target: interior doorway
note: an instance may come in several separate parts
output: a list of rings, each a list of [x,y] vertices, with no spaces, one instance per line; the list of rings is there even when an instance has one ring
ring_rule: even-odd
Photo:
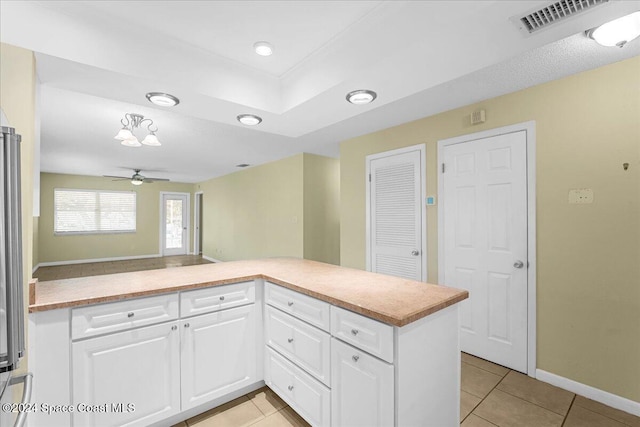
[[[196,255],[202,255],[203,217],[203,192],[195,192],[194,199],[194,248],[193,253]]]

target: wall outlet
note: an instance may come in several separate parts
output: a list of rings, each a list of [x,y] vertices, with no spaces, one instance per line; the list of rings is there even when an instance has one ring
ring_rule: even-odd
[[[588,188],[581,189],[569,189],[568,200],[570,204],[589,204],[593,203],[594,196],[593,194],[593,190]]]

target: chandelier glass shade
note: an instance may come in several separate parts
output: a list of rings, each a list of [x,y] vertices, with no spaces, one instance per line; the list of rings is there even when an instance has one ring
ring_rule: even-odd
[[[153,119],[146,118],[142,115],[133,113],[126,113],[123,119],[121,119],[122,127],[113,139],[120,140],[122,145],[130,147],[139,147],[143,145],[154,146],[159,146],[161,145],[155,133],[159,129],[154,124]],[[145,124],[149,134],[140,142],[133,132],[135,129],[143,127]]]

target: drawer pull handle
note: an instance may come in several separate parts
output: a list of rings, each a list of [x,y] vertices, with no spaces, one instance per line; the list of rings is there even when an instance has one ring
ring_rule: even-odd
[[[290,306],[291,306],[295,303],[292,301],[290,301],[287,303],[289,307]]]
[[[185,323],[184,326],[186,328],[190,327],[190,324],[189,323]]]
[[[288,388],[289,391],[291,391],[295,388],[294,387],[293,385],[289,385]]]
[[[358,362],[359,358],[359,356],[357,355],[353,355],[352,358],[354,362]]]
[[[351,331],[352,335],[356,336],[359,332],[360,331],[356,329],[352,329]]]
[[[176,329],[177,331],[177,326],[175,325],[174,324],[171,328],[171,330],[175,331]]]
[[[224,301],[225,299],[225,297],[224,296],[220,296],[219,299],[220,301]]]
[[[288,342],[291,343],[295,340],[292,338],[288,338]]]
[[[134,312],[129,312],[127,315],[128,318],[134,317]]]

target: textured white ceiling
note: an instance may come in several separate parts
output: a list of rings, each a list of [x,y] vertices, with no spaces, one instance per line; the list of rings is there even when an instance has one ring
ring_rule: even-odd
[[[14,2],[3,0],[0,4],[2,41],[35,50],[42,89],[42,171],[99,175],[124,173],[119,167],[157,170],[152,175],[185,182],[196,182],[234,171],[237,163],[259,164],[305,151],[337,157],[339,141],[640,54],[638,40],[621,49],[604,49],[585,37],[582,31],[640,7],[640,1],[613,2],[525,39],[508,17],[548,3],[537,1],[457,1],[327,2],[305,1],[273,2]],[[163,147],[125,148],[112,139],[125,112],[138,112],[154,118]],[[148,91],[165,91],[177,95],[182,103],[171,110],[150,105],[143,96]],[[366,106],[354,106],[343,100],[347,91],[367,87],[380,93],[376,102]],[[261,58],[251,52],[252,42],[267,39],[277,45],[274,56]],[[265,121],[255,128],[241,127],[234,118],[243,112],[261,115]]]

